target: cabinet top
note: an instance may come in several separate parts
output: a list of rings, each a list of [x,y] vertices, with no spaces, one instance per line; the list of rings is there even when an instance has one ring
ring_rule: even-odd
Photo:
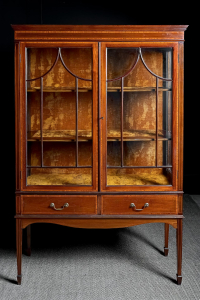
[[[52,40],[65,41],[69,40],[73,41],[77,40],[98,41],[143,41],[147,40],[176,41],[184,40],[184,31],[187,29],[188,25],[11,25],[15,32],[15,40],[27,40],[31,41],[36,40]]]

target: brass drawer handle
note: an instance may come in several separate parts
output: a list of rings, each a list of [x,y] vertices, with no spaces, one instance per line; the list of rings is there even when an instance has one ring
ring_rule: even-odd
[[[55,210],[62,210],[66,207],[69,207],[69,204],[67,203],[64,204],[62,208],[55,208],[55,204],[53,203],[51,203],[50,206],[52,208]]]
[[[141,209],[136,209],[136,205],[133,203],[131,203],[130,206],[130,208],[134,208],[135,211],[142,211],[144,208],[149,207],[149,203],[145,203],[143,208]]]

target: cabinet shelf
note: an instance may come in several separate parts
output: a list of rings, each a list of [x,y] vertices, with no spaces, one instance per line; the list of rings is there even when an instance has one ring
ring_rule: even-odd
[[[156,139],[156,135],[155,131],[151,130],[124,130],[123,133],[123,141],[155,141]],[[107,141],[120,141],[121,139],[121,131],[119,130],[109,130],[107,133]],[[163,130],[159,130],[158,133],[158,140],[160,141],[164,141],[171,140],[171,132],[167,132]]]
[[[72,142],[76,141],[76,131],[74,130],[43,130],[43,141],[46,142]],[[80,130],[78,130],[78,141],[85,142],[92,140],[92,131]],[[27,135],[27,140],[30,141],[40,141],[41,139],[41,135],[40,130],[36,131],[29,131]]]
[[[43,130],[43,141],[50,142],[69,142],[76,141],[76,131],[74,130]],[[155,131],[147,130],[127,130],[123,131],[123,141],[154,141],[156,140],[156,136]],[[78,130],[78,140],[79,142],[83,142],[92,140],[92,132],[90,131],[82,130]],[[121,139],[121,131],[119,130],[108,130],[107,135],[107,141],[120,141]],[[27,136],[27,140],[30,141],[41,141],[40,130],[37,131],[29,131]],[[159,130],[158,133],[158,140],[160,141],[164,141],[171,140],[171,132],[167,132],[163,130]]]
[[[75,92],[76,90],[76,88],[74,87],[43,87],[43,92]],[[88,92],[92,90],[92,88],[90,87],[79,87],[78,90],[78,92]],[[35,87],[33,88],[27,88],[27,92],[36,92],[41,90],[41,88],[39,87]]]
[[[126,92],[151,92],[156,91],[156,87],[123,87],[123,91]],[[110,92],[119,92],[121,91],[121,87],[107,87],[107,91]],[[158,86],[158,91],[162,91],[163,92],[168,91],[172,91],[172,89],[171,88],[159,87]]]
[[[75,92],[77,88],[73,87],[44,87],[43,90],[43,92]],[[123,91],[126,92],[149,92],[156,91],[156,87],[123,87]],[[121,87],[107,87],[107,91],[110,92],[119,92],[121,91]],[[92,87],[79,87],[78,90],[78,92],[87,92],[92,91]],[[35,87],[33,88],[29,88],[28,87],[27,92],[36,92],[41,90],[41,88],[39,87]],[[172,91],[172,89],[170,88],[159,87],[158,90],[159,91],[165,92],[166,91]]]

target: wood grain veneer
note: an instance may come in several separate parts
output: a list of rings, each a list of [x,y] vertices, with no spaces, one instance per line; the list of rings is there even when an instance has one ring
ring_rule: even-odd
[[[123,215],[130,214],[134,215],[135,214],[140,215],[147,214],[177,214],[178,212],[177,195],[147,195],[143,196],[137,195],[119,195],[115,196],[109,195],[105,195],[107,196],[102,196],[102,214],[116,214]],[[138,212],[133,208],[129,207],[132,202],[136,205],[136,209],[144,209]],[[149,207],[144,208],[145,203],[149,203]]]
[[[27,196],[22,196],[22,214],[46,214],[50,215],[61,214],[96,214],[97,212],[97,196],[68,196],[54,195],[46,197],[45,195],[37,196],[39,195],[25,195]],[[62,208],[65,203],[69,203],[69,207],[67,207],[62,210],[55,210],[50,207],[50,203],[54,203],[56,208]]]
[[[110,40],[114,41],[135,40],[143,41],[150,40],[154,41],[157,40],[184,40],[184,32],[188,26],[186,25],[114,25],[116,26],[110,25],[11,25],[15,31],[15,40],[49,40],[47,41],[58,40],[62,41],[65,40],[88,41],[92,40],[105,41]]]

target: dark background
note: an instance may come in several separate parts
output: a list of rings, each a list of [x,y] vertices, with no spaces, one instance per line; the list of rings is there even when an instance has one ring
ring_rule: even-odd
[[[6,226],[10,224],[12,233],[14,229],[15,199],[14,195],[15,191],[15,138],[14,134],[15,130],[14,116],[14,35],[10,24],[76,24],[135,25],[190,25],[185,33],[185,99],[184,144],[184,192],[190,194],[200,194],[199,155],[199,149],[200,109],[198,105],[200,102],[200,98],[198,92],[199,80],[198,71],[199,65],[198,52],[199,48],[198,43],[197,21],[198,23],[197,9],[191,4],[186,6],[186,2],[172,2],[160,1],[156,3],[155,1],[149,1],[147,5],[145,1],[106,1],[100,2],[94,1],[38,0],[33,1],[27,0],[15,0],[0,1],[0,20],[1,36],[0,40],[1,96],[1,154],[1,180],[2,184],[1,211],[1,228],[6,220]],[[8,227],[5,234],[9,235]]]

